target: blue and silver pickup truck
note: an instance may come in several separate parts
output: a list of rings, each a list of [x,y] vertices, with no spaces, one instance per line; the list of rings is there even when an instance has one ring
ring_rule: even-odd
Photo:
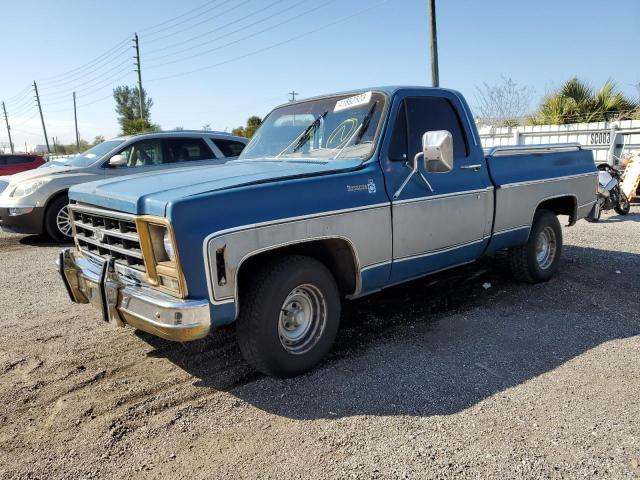
[[[575,144],[538,146],[496,147],[484,153],[468,105],[460,94],[452,90],[417,87],[385,87],[319,97],[275,107],[238,159],[223,165],[95,182],[72,187],[69,196],[75,247],[61,251],[58,268],[73,302],[95,304],[106,321],[130,326],[170,340],[189,341],[213,334],[215,328],[235,321],[238,342],[247,361],[265,374],[284,377],[299,374],[319,363],[332,347],[340,321],[341,299],[364,296],[390,286],[467,263],[500,250],[508,250],[515,279],[532,283],[547,281],[557,270],[562,247],[562,233],[557,215],[568,215],[570,225],[589,214],[595,202],[597,171],[590,152]]]

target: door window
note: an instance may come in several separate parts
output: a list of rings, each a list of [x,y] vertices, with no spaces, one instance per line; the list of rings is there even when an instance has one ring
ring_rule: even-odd
[[[405,100],[398,112],[392,137],[389,158],[393,160],[407,160],[422,150],[422,137],[425,132],[437,130],[448,130],[452,135],[453,139],[454,155],[458,160],[468,156],[467,142],[457,113],[448,99],[440,97],[410,97]]]
[[[245,147],[244,143],[232,140],[217,139],[213,141],[216,145],[224,155],[226,157],[238,157]]]
[[[214,159],[215,155],[213,153],[203,140],[199,138],[176,138],[168,140],[170,158],[170,162],[183,162],[210,159]]]
[[[163,154],[163,146],[161,140],[144,140],[131,145],[120,153],[126,160],[126,164],[119,168],[133,168],[160,165],[166,162]]]

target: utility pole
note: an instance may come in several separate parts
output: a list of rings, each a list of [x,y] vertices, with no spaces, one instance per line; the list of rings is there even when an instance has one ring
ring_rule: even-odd
[[[48,153],[51,153],[44,120],[40,101],[37,86],[35,79],[33,83],[33,84],[35,92],[37,104],[39,111],[40,116],[43,130]]]
[[[12,141],[9,122],[8,121],[8,116],[7,116],[5,103],[3,100],[2,104],[4,115],[10,146],[11,154],[14,154],[14,147]]]
[[[429,0],[429,9],[430,37],[431,63],[432,85],[434,87],[439,87],[438,55],[437,42],[436,11],[435,0]]]
[[[291,97],[289,101],[292,102],[294,102],[296,98],[297,95],[299,95],[299,93],[294,91],[290,92],[289,93],[289,94]]]
[[[76,98],[76,93],[74,90],[73,95],[74,116],[75,130],[75,132],[77,149],[77,153],[80,153],[79,146],[79,136],[77,119]]]
[[[135,64],[138,77],[139,101],[140,106],[139,107],[139,112],[141,121],[144,117],[143,92],[142,87],[141,72],[141,68],[139,48],[139,40],[136,32],[134,35],[134,45],[136,53],[135,60],[136,60]]]

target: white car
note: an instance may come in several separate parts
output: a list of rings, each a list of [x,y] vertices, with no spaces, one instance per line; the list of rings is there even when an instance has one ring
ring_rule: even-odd
[[[62,163],[0,178],[0,230],[11,233],[34,234],[48,233],[54,240],[62,243],[71,241],[71,227],[69,220],[67,192],[71,186],[116,176],[148,173],[164,169],[181,168],[224,163],[239,156],[249,139],[222,132],[182,130],[150,133],[112,139],[99,144],[77,156],[65,159]]]

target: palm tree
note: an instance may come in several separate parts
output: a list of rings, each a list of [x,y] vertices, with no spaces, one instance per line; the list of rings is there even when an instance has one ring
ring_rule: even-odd
[[[574,77],[563,84],[559,90],[546,96],[542,101],[537,112],[531,118],[532,124],[559,124],[606,121],[613,118],[622,119],[632,118],[633,110],[639,106],[624,96],[616,87],[615,83],[609,80],[596,92],[587,84]]]

